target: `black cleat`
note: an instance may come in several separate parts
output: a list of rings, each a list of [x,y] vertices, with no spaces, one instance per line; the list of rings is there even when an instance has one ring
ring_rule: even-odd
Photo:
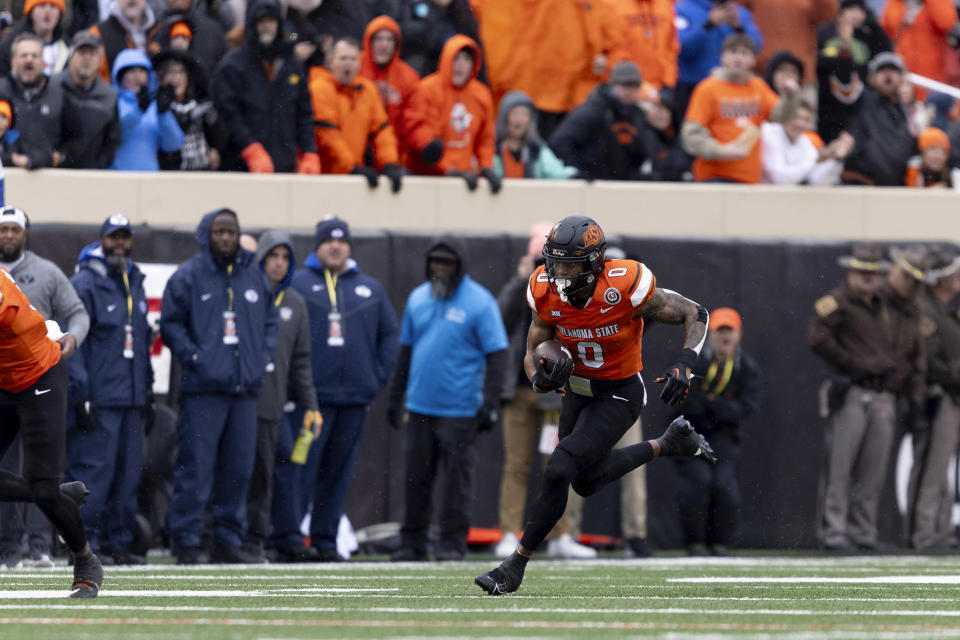
[[[660,456],[682,456],[701,457],[711,464],[715,464],[717,460],[716,455],[704,437],[696,432],[690,422],[681,415],[676,418],[667,428],[663,435],[657,439],[660,445]]]
[[[75,502],[78,507],[84,504],[86,499],[90,492],[82,481],[75,481],[61,484],[60,487],[61,494]]]
[[[83,556],[74,558],[74,580],[70,598],[94,598],[98,595],[103,579],[103,570],[99,559],[95,553],[90,552]]]
[[[515,552],[497,567],[476,577],[475,584],[483,589],[490,595],[501,595],[517,591],[522,582],[525,568],[525,561],[516,561],[515,556],[520,556]]]

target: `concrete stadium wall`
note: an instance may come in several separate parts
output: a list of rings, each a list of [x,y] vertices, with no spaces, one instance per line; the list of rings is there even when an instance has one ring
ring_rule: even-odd
[[[156,227],[193,228],[203,212],[226,206],[237,210],[243,225],[256,228],[273,227],[307,231],[325,214],[334,213],[349,220],[356,230],[426,233],[439,230],[524,234],[532,222],[578,213],[594,216],[610,234],[650,237],[686,237],[720,239],[788,239],[796,241],[836,239],[913,240],[960,240],[960,224],[956,223],[960,201],[953,191],[848,187],[825,188],[648,183],[508,180],[499,196],[490,196],[485,183],[473,194],[457,179],[409,177],[400,194],[391,194],[386,181],[375,191],[369,190],[362,178],[351,176],[307,176],[169,172],[155,174],[90,171],[7,169],[6,201],[24,209],[36,223],[100,224],[107,214],[125,212],[134,223]]]

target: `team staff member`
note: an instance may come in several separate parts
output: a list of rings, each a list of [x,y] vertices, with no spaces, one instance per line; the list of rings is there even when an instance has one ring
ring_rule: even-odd
[[[312,497],[311,542],[321,561],[339,561],[336,544],[337,531],[350,485],[369,407],[387,381],[397,356],[399,328],[392,306],[381,284],[375,279],[361,272],[351,256],[352,244],[349,227],[345,221],[331,217],[318,222],[316,229],[316,249],[294,275],[292,288],[304,297],[309,314],[314,386],[324,423],[320,438],[313,445],[303,472],[303,509],[293,521],[279,527],[281,534],[298,535],[299,524]]]
[[[431,519],[433,487],[438,471],[442,476],[443,492],[438,543],[433,555],[439,561],[461,561],[465,555],[475,468],[475,443],[477,432],[492,429],[499,419],[500,396],[506,367],[508,340],[494,295],[469,277],[462,241],[446,235],[433,243],[427,251],[425,266],[427,281],[415,288],[408,297],[402,321],[401,349],[390,393],[388,412],[392,427],[400,429],[405,409],[407,413],[405,441],[406,465],[405,507],[400,549],[390,557],[395,561],[427,560],[427,537]]]
[[[91,329],[87,339],[69,363],[71,397],[75,408],[70,420],[67,475],[70,479],[83,481],[93,494],[81,511],[92,548],[101,556],[108,556],[117,564],[145,564],[145,559],[127,550],[134,537],[131,528],[137,512],[137,490],[142,469],[143,433],[145,409],[152,400],[153,373],[150,358],[152,330],[147,319],[147,305],[143,273],[131,260],[133,237],[129,220],[122,213],[108,217],[101,227],[100,240],[84,248],[79,257],[77,274],[70,280],[91,317]]]
[[[844,283],[816,301],[807,334],[808,345],[835,374],[825,434],[826,464],[821,477],[818,535],[824,548],[841,551],[878,549],[877,512],[896,425],[896,396],[902,393],[916,407],[923,399],[926,364],[925,348],[919,332],[919,312],[912,299],[924,275],[921,268],[925,255],[923,247],[915,247],[905,254],[897,254],[895,267],[890,265],[876,246],[857,245],[850,256],[840,257],[839,264],[847,270]],[[888,284],[884,285],[884,275],[889,269]]]
[[[257,405],[258,432],[255,463],[247,496],[248,529],[246,539],[247,551],[259,557],[264,555],[264,544],[270,533],[271,512],[274,499],[274,473],[278,439],[286,433],[283,408],[290,395],[306,410],[302,425],[319,435],[321,424],[312,377],[309,317],[303,297],[290,287],[294,271],[294,255],[291,238],[282,231],[271,230],[263,233],[259,240],[255,262],[268,278],[273,292],[273,303],[279,313],[276,346],[273,356],[273,369],[267,371]],[[283,561],[303,561],[317,558],[302,543],[302,537],[278,548],[276,553]],[[285,493],[276,497],[280,501],[294,501],[295,495]],[[288,456],[293,444],[284,439],[285,452]],[[301,425],[296,426],[298,433]]]
[[[82,484],[61,487],[60,480],[65,443],[65,424],[68,375],[64,358],[75,340],[65,334],[55,342],[49,338],[45,319],[31,304],[8,271],[0,266],[0,369],[0,406],[4,410],[0,420],[0,457],[6,451],[19,433],[24,433],[24,477],[0,470],[0,502],[34,502],[54,524],[72,553],[74,562],[74,579],[71,597],[82,598],[97,597],[103,577],[103,570],[97,556],[90,550],[78,508],[86,493]]]
[[[205,562],[200,546],[206,507],[212,493],[213,561],[227,563],[263,562],[261,558],[246,552],[241,546],[246,534],[246,496],[254,464],[257,436],[257,399],[265,371],[273,367],[272,361],[277,331],[277,311],[268,279],[254,262],[254,255],[239,247],[239,224],[235,211],[220,208],[203,216],[195,234],[202,251],[177,268],[164,289],[160,324],[163,340],[183,367],[180,410],[178,418],[178,455],[173,494],[168,510],[168,530],[180,564],[196,564]]]
[[[0,208],[0,264],[14,276],[18,285],[45,319],[55,319],[66,324],[67,336],[64,343],[64,354],[69,358],[82,343],[89,329],[89,317],[84,306],[67,278],[57,265],[26,249],[29,233],[29,222],[25,212],[15,207]],[[28,534],[30,562],[36,568],[51,568],[53,564],[50,554],[51,529],[47,520],[34,506],[12,505],[0,505],[0,565],[16,568],[21,562],[21,540],[26,529]],[[22,471],[22,448],[18,438],[3,457],[0,468],[19,475]]]
[[[712,310],[707,343],[692,371],[696,380],[679,411],[707,436],[718,455],[718,463],[710,466],[695,458],[679,458],[675,461],[678,470],[677,497],[687,550],[690,555],[726,555],[736,532],[738,511],[741,501],[737,478],[741,436],[740,423],[756,410],[759,403],[763,375],[755,360],[741,349],[742,319],[733,308],[724,307]]]
[[[956,541],[956,533],[951,517],[954,500],[953,483],[948,472],[949,458],[955,454],[960,437],[960,317],[956,314],[955,300],[960,291],[960,258],[955,251],[946,247],[932,248],[927,266],[928,283],[919,301],[923,315],[920,326],[925,342],[927,357],[927,399],[923,410],[930,427],[913,433],[914,452],[909,495],[908,521],[910,545],[917,549],[943,548],[952,547]]]
[[[524,367],[537,392],[563,391],[558,444],[547,463],[539,496],[531,507],[529,519],[517,550],[498,567],[479,575],[474,582],[491,595],[516,591],[520,586],[527,561],[563,514],[570,485],[584,497],[658,456],[701,456],[716,460],[706,441],[682,417],[674,421],[661,438],[614,450],[614,446],[637,419],[647,396],[641,376],[641,348],[644,319],[684,325],[684,347],[675,365],[657,381],[664,383],[660,397],[667,405],[680,405],[689,390],[689,375],[705,340],[708,314],[705,308],[674,292],[657,288],[653,273],[642,263],[625,260],[605,261],[606,240],[598,223],[584,216],[570,216],[557,223],[549,233],[542,253],[547,263],[535,271],[528,282],[527,301],[534,312],[529,330]],[[534,354],[538,344],[556,337],[572,356],[564,356],[546,372],[545,361]]]

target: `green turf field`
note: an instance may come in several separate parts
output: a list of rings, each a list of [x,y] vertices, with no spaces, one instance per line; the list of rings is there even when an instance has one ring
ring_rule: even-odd
[[[954,556],[824,557],[782,556],[750,556],[716,559],[666,558],[572,562],[532,561],[519,593],[500,597],[485,596],[473,583],[474,575],[493,566],[495,561],[478,555],[463,563],[395,564],[384,562],[352,562],[341,565],[273,565],[258,567],[183,567],[157,563],[144,568],[108,568],[100,598],[80,602],[65,598],[71,575],[66,567],[48,571],[26,569],[0,572],[0,638],[39,640],[44,638],[147,639],[161,638],[274,639],[341,638],[586,638],[631,637],[679,639],[779,638],[819,640],[825,638],[897,639],[960,638],[960,558]]]

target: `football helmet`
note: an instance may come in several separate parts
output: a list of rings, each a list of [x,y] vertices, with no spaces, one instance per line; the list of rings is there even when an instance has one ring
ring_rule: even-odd
[[[569,302],[570,298],[583,296],[592,296],[597,280],[603,269],[607,244],[602,229],[593,219],[585,216],[568,216],[554,225],[548,235],[542,251],[545,262],[545,269],[552,290],[559,295],[563,302]],[[568,277],[557,277],[556,268],[557,263],[582,263],[582,269],[578,274]]]

